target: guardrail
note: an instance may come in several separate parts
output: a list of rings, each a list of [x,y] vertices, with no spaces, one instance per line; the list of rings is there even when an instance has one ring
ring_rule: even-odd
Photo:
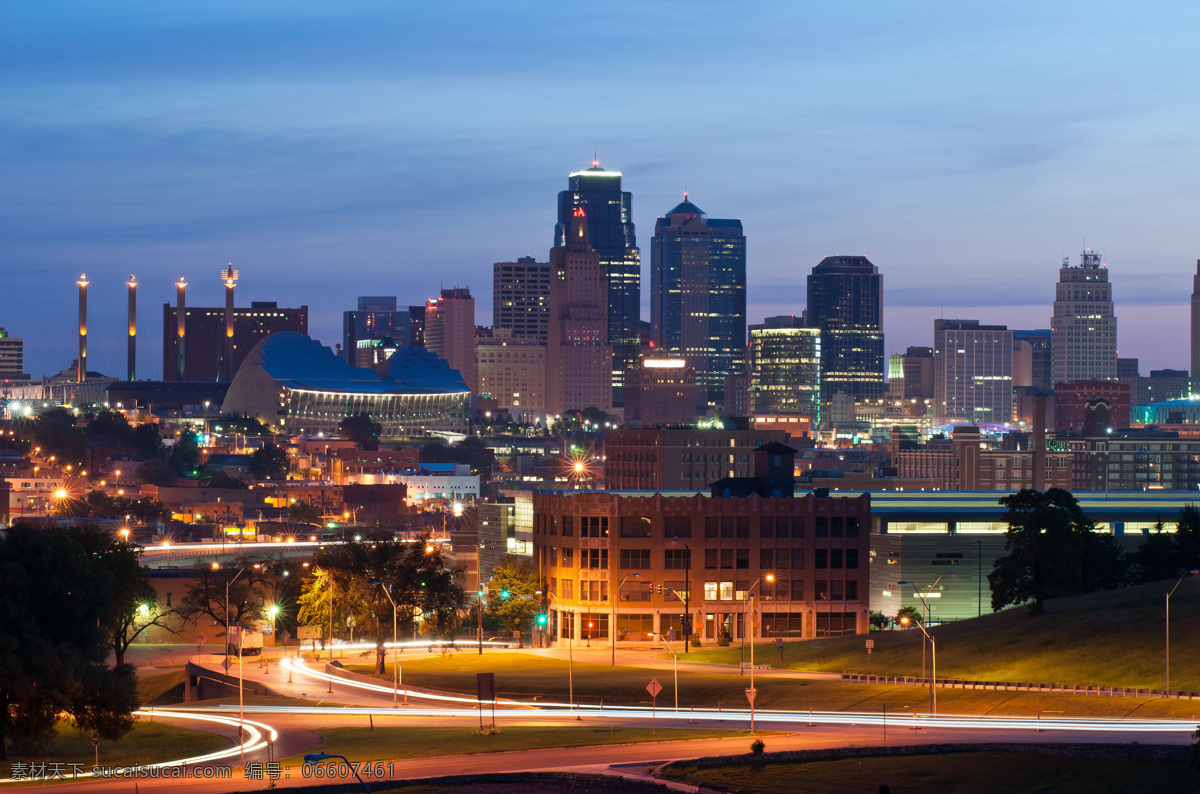
[[[1010,682],[954,679],[935,679],[934,686],[940,688],[997,691],[1029,692],[1135,698],[1167,698],[1200,700],[1200,693],[1174,690],[1169,691],[1147,688],[1135,688],[1112,686]],[[929,687],[929,678],[862,674],[841,674],[841,682],[852,683]]]

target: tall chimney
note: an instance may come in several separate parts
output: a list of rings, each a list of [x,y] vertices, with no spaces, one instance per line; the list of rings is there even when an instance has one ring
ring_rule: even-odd
[[[177,283],[176,339],[177,367],[176,380],[181,381],[185,379],[185,328],[186,306],[186,288],[187,284],[182,275]]]
[[[222,279],[225,285],[226,302],[225,307],[225,342],[222,380],[231,381],[233,376],[234,290],[238,276],[238,272],[232,268],[232,263],[229,263],[226,269],[222,271]]]
[[[1033,404],[1033,486],[1034,490],[1042,491],[1046,489],[1045,480],[1046,458],[1046,405],[1047,395],[1043,394],[1032,394]]]
[[[128,319],[127,360],[127,379],[132,382],[136,380],[136,290],[138,283],[132,273],[127,283],[128,291]]]
[[[86,274],[82,274],[77,283],[79,287],[78,334],[77,382],[81,384],[86,381],[87,331],[87,288],[89,283],[86,278]]]

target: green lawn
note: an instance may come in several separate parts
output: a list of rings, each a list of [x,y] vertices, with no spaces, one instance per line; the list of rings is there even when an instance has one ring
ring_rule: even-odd
[[[1048,601],[1046,615],[1031,618],[1023,607],[936,627],[938,676],[947,678],[1159,688],[1164,687],[1165,594],[1175,581]],[[875,645],[869,668],[864,636],[822,639],[819,652],[810,641],[787,641],[782,662],[773,642],[756,644],[755,662],[793,669],[919,676],[921,669],[921,633],[916,629],[896,631],[871,632]],[[1200,576],[1185,580],[1171,599],[1172,633],[1171,688],[1200,692]],[[741,657],[739,647],[705,647],[691,652],[689,659],[737,665]]]
[[[102,740],[99,746],[99,760],[102,765],[126,765],[158,763],[183,757],[210,753],[231,746],[230,740],[216,734],[174,726],[157,721],[153,723],[144,717],[138,720],[133,730],[118,742]],[[84,764],[83,771],[90,771],[96,757],[90,732],[79,731],[61,721],[56,728],[56,738],[52,745],[27,757],[16,754],[10,746],[8,762],[0,762],[0,777],[9,777],[11,761],[79,762]]]
[[[429,727],[325,728],[317,729],[324,739],[320,751],[346,755],[355,761],[400,760],[441,756],[540,749],[741,737],[751,740],[748,731],[661,727],[654,730],[648,727],[540,726],[505,726],[503,713],[498,711],[497,718],[500,734],[476,735],[471,727],[441,728]],[[283,762],[297,766],[303,763],[301,756]]]
[[[495,672],[497,693],[500,698],[565,701],[568,693],[568,662],[513,652],[490,652],[480,656],[469,652],[402,662],[403,681],[411,686],[472,694],[476,691],[476,672]],[[939,713],[1017,715],[1122,717],[1127,716],[1193,718],[1200,715],[1200,701],[1155,700],[1024,693],[939,689],[937,693]],[[928,710],[928,688],[849,684],[839,682],[775,678],[755,676],[758,709],[805,709],[841,711],[879,711],[885,706],[896,713]],[[574,663],[574,689],[577,702],[597,705],[602,697],[609,704],[650,706],[651,699],[644,686],[654,677],[664,686],[657,700],[660,710],[674,707],[673,678],[669,670]],[[747,708],[744,689],[749,686],[749,678],[718,673],[679,672],[680,708]],[[369,665],[354,665],[349,668],[368,673],[374,669]],[[391,683],[391,665],[380,681]]]
[[[137,682],[139,698],[143,705],[151,704],[163,697],[176,687],[183,684],[185,680],[185,674],[182,668],[168,672],[143,675],[138,676]]]
[[[878,791],[881,784],[889,784],[892,794],[936,791],[942,794],[969,792],[976,794],[1018,794],[1024,792],[1055,792],[1059,794],[1092,794],[1096,792],[1194,792],[1200,784],[1200,777],[1183,763],[1076,759],[1026,753],[982,752],[940,755],[906,756],[754,765],[750,763],[700,769],[674,765],[664,769],[664,776],[691,784],[720,787],[735,792],[755,792],[789,794],[827,794]]]

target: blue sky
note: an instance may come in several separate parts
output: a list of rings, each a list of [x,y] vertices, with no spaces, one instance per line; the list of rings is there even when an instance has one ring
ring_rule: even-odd
[[[1200,11],[1194,4],[1038,3],[721,3],[646,1],[602,4],[498,3],[6,2],[0,11],[0,325],[27,340],[27,367],[34,376],[63,369],[74,359],[75,279],[85,271],[91,280],[91,366],[117,374],[123,370],[123,282],[132,271],[141,281],[141,376],[160,376],[161,308],[179,274],[190,280],[189,303],[215,306],[222,300],[217,272],[229,260],[242,271],[238,304],[255,299],[310,305],[312,334],[330,345],[340,340],[340,315],[361,294],[392,294],[416,304],[443,285],[472,287],[481,325],[490,323],[491,263],[525,254],[544,259],[552,240],[556,193],[593,154],[625,176],[647,265],[655,216],[675,206],[683,189],[712,217],[741,217],[749,240],[749,321],[803,308],[805,275],[825,254],[865,253],[885,274],[887,352],[931,343],[933,319],[941,315],[1048,328],[1058,261],[1087,244],[1105,252],[1115,286],[1121,355],[1141,357],[1144,369],[1188,366],[1188,296],[1200,248],[1195,217],[1200,197],[1200,111],[1194,37]]]

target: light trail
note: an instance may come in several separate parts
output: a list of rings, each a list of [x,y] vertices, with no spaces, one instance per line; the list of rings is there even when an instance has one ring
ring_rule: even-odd
[[[200,765],[263,749],[278,738],[278,730],[264,723],[247,720],[241,722],[246,733],[246,738],[242,743],[226,749],[207,754],[152,764],[130,764],[126,765],[114,764],[110,767],[126,770],[151,770]],[[141,710],[133,713],[138,716],[161,717],[187,719],[226,725],[235,728],[239,726],[239,720],[235,718],[169,709]],[[69,778],[64,778],[64,783],[76,779],[90,778],[96,776],[91,772],[74,774]],[[21,783],[30,781],[1,778],[0,783]],[[104,779],[108,779],[109,775],[100,775]]]
[[[1195,730],[1194,720],[1109,719],[1085,718],[978,717],[967,715],[930,715],[911,712],[896,712],[886,715],[880,712],[848,712],[773,710],[755,709],[755,719],[773,723],[807,723],[833,725],[885,725],[942,728],[1053,731],[1175,733]],[[749,709],[677,711],[640,706],[606,707],[544,701],[497,700],[494,705],[532,711],[548,717],[571,718],[586,716],[591,718],[644,720],[648,717],[671,720],[708,720],[750,722]],[[402,712],[392,708],[348,707],[293,707],[301,711],[274,711],[272,707],[254,707],[254,713],[296,713],[323,714],[445,716],[477,716],[478,709],[431,708],[419,709],[406,706]],[[393,693],[393,687],[352,680],[312,670],[302,662],[284,659],[284,664],[295,672],[323,681],[335,681],[341,686],[387,695]],[[407,697],[447,703],[478,705],[478,699],[462,696],[407,691]]]

